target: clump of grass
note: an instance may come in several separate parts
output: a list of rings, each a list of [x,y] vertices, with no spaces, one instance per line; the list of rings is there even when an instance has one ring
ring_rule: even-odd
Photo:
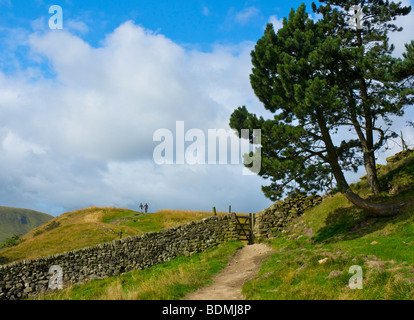
[[[21,234],[14,234],[14,235],[8,238],[7,237],[3,244],[2,242],[0,245],[0,248],[10,248],[18,245],[21,241]]]
[[[47,226],[43,229],[46,231],[49,231],[54,229],[60,226],[60,222],[59,222],[55,220],[53,220],[53,221],[46,225]]]

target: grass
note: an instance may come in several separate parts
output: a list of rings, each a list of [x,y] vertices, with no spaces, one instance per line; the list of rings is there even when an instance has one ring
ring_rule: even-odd
[[[151,214],[139,215],[135,212],[119,212],[113,211],[103,217],[103,222],[118,225],[123,225],[140,232],[140,233],[151,232],[179,225],[195,220],[199,220],[211,216],[213,212],[184,210],[174,210],[166,209],[158,211],[156,214]],[[218,214],[225,214],[225,212],[218,212]]]
[[[261,300],[359,300],[398,299],[396,300],[413,299],[414,295],[414,286],[403,280],[413,272],[412,261],[412,246],[397,250],[396,251],[392,241],[371,245],[369,241],[363,240],[340,241],[334,245],[313,245],[308,242],[309,238],[303,237],[296,241],[281,237],[269,241],[270,245],[278,251],[265,262],[256,278],[246,283],[243,287],[243,292],[248,299]],[[350,267],[355,265],[361,266],[363,271],[363,290],[350,290],[349,281],[354,273],[349,273]],[[371,255],[376,256],[383,267],[377,269],[369,264],[378,260]],[[339,277],[329,278],[331,271],[339,271],[343,273]],[[318,262],[328,258],[324,264]]]
[[[257,277],[247,282],[243,287],[243,292],[248,299],[295,300],[414,300],[414,204],[413,200],[414,190],[414,154],[399,162],[380,167],[380,183],[388,188],[388,192],[383,192],[376,200],[370,192],[365,178],[352,186],[353,190],[363,197],[382,202],[405,201],[409,204],[403,213],[394,217],[371,217],[365,212],[354,207],[343,195],[339,194],[325,198],[322,203],[295,220],[285,231],[274,234],[274,238],[265,241],[277,251],[263,265]],[[353,274],[349,273],[350,267],[355,265],[361,266],[363,273],[363,289],[350,290],[349,281]],[[337,271],[338,277],[328,277],[332,271]],[[318,262],[326,258],[325,263]]]
[[[227,242],[216,247],[193,255],[189,257],[179,257],[163,264],[153,266],[147,269],[134,271],[115,277],[89,282],[54,293],[40,297],[41,300],[176,300],[181,299],[189,293],[194,291],[212,282],[213,275],[221,271],[227,264],[230,258],[234,255],[237,250],[244,245],[240,242]]]

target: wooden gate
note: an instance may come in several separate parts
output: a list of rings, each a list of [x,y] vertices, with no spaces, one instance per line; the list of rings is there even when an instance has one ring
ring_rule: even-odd
[[[239,236],[239,240],[245,241],[249,241],[248,242],[249,245],[254,243],[253,225],[254,223],[254,214],[244,215],[236,215],[234,212],[234,216],[236,220],[236,230]]]

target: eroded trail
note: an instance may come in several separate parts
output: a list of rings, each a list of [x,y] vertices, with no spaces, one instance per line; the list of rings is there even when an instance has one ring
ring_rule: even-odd
[[[259,271],[264,258],[268,256],[274,250],[265,244],[254,244],[252,245],[246,245],[235,254],[223,271],[215,276],[213,284],[188,295],[184,300],[244,300],[242,293],[242,287],[245,282],[255,276]]]

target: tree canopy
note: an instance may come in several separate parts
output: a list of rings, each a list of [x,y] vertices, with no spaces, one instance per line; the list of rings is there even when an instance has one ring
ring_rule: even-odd
[[[274,114],[273,118],[265,119],[249,113],[245,105],[236,109],[230,117],[230,126],[240,134],[242,128],[262,129],[261,144],[262,169],[259,174],[266,179],[270,179],[270,185],[261,187],[266,196],[275,201],[286,193],[312,193],[323,190],[332,185],[335,178],[337,189],[342,192],[355,204],[375,214],[394,214],[398,206],[385,208],[360,198],[351,192],[343,171],[356,170],[362,163],[372,177],[371,181],[374,192],[376,175],[374,151],[380,148],[392,134],[374,124],[379,117],[389,122],[389,115],[403,115],[403,106],[411,102],[412,88],[407,83],[412,49],[408,50],[404,60],[390,57],[393,48],[388,47],[387,32],[378,31],[376,37],[372,28],[378,28],[391,18],[365,20],[362,25],[372,31],[365,34],[360,30],[351,30],[346,17],[350,1],[321,1],[329,3],[318,8],[313,4],[313,10],[323,16],[318,22],[310,18],[303,3],[296,11],[292,9],[288,18],[284,19],[282,28],[275,32],[272,24],[268,24],[263,36],[257,43],[251,55],[253,67],[250,79],[253,90],[266,109]],[[352,129],[357,133],[357,139],[344,139],[335,145],[332,136],[344,127]],[[408,12],[397,6],[393,13],[387,12],[391,17]],[[374,144],[374,131],[379,133],[379,140]],[[330,4],[342,6],[342,10],[334,8]],[[359,42],[359,35],[364,42]],[[394,27],[386,25],[385,29]]]

